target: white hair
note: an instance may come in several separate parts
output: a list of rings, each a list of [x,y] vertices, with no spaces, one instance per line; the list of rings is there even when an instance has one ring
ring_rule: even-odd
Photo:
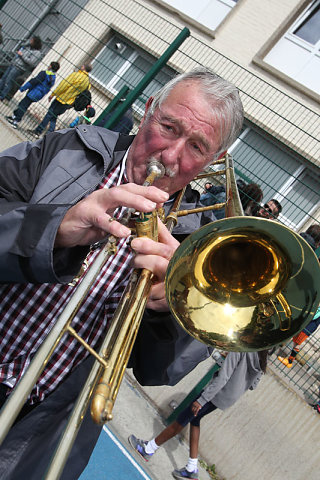
[[[220,123],[220,143],[218,151],[215,154],[213,160],[217,158],[232,145],[240,133],[242,127],[244,114],[242,105],[238,90],[232,83],[220,77],[209,69],[204,67],[199,67],[189,72],[186,72],[176,76],[160,89],[153,97],[153,101],[147,113],[147,118],[152,115],[156,109],[161,107],[162,102],[164,102],[172,90],[178,83],[185,82],[199,82],[200,88],[203,95],[208,99],[213,113]]]

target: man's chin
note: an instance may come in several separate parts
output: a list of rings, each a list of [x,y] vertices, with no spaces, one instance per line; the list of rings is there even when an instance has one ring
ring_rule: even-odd
[[[171,195],[177,191],[177,189],[175,185],[173,184],[172,179],[168,179],[168,181],[167,182],[165,178],[163,179],[155,180],[154,184],[152,184],[161,190],[162,190],[166,192],[170,195]]]

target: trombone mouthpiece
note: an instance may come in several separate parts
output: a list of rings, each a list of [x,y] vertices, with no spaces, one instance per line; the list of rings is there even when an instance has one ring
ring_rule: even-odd
[[[148,162],[147,169],[147,175],[148,175],[144,183],[143,182],[143,186],[148,186],[152,185],[152,184],[156,178],[160,178],[164,176],[165,172],[165,168],[161,163],[154,159],[152,159]]]
[[[159,162],[155,159],[151,159],[147,167],[147,175],[149,175],[153,173],[156,176],[154,177],[160,178],[164,176],[165,174],[165,167]]]

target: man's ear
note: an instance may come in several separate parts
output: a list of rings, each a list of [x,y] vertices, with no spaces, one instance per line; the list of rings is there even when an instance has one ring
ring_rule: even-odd
[[[150,96],[152,97],[149,97],[145,105],[145,110],[143,118],[141,120],[139,127],[141,127],[142,126],[144,122],[148,111],[152,103],[153,103],[154,97]]]

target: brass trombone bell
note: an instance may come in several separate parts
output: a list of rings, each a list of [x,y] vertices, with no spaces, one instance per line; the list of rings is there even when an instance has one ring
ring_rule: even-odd
[[[290,338],[307,325],[314,315],[320,301],[320,269],[318,260],[312,249],[302,237],[276,221],[244,216],[227,218],[204,226],[184,240],[171,259],[167,273],[166,282],[167,299],[172,313],[183,328],[191,335],[203,342],[225,350],[236,351],[249,351],[267,349]]]

